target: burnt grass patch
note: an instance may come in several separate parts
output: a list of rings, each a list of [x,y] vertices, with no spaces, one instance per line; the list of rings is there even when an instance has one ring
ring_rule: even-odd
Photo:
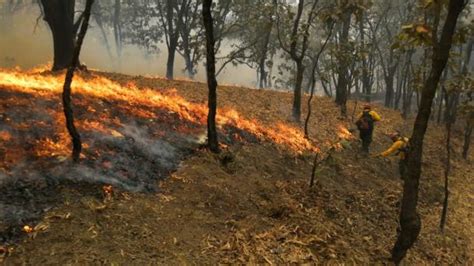
[[[11,244],[26,236],[22,226],[34,224],[40,220],[45,212],[68,201],[79,201],[81,198],[70,198],[62,193],[66,189],[73,189],[83,196],[92,197],[99,201],[104,199],[102,188],[105,185],[112,185],[114,190],[141,193],[158,192],[158,183],[179,168],[181,162],[205,145],[205,125],[183,119],[179,114],[147,106],[137,106],[123,101],[91,98],[80,94],[74,96],[74,109],[77,125],[83,141],[83,156],[79,164],[74,164],[69,160],[70,142],[64,125],[60,95],[33,95],[0,87],[0,131],[2,135],[0,146],[0,226],[0,246]],[[221,142],[226,145],[232,145],[239,142],[255,143],[259,141],[256,136],[232,126],[225,125],[219,132]]]

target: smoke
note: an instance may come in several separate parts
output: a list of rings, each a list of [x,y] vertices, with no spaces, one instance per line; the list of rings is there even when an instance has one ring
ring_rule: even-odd
[[[47,25],[40,17],[40,10],[37,4],[31,4],[12,14],[0,14],[0,67],[13,67],[17,66],[27,69],[53,61],[53,54],[52,37]],[[103,36],[95,21],[91,17],[91,25],[85,40],[83,49],[81,53],[81,61],[90,68],[110,72],[116,72],[133,75],[140,75],[165,76],[166,70],[167,51],[165,44],[160,44],[160,52],[156,54],[149,54],[137,46],[127,45],[123,48],[123,54],[121,60],[117,59],[112,36],[108,36],[111,48],[109,52],[106,47]],[[256,71],[242,65],[236,66],[229,64],[226,69],[218,77],[219,82],[223,84],[233,84],[254,87],[256,83]],[[186,78],[184,71],[185,65],[183,59],[177,52],[174,71],[176,78]],[[198,72],[195,79],[202,82],[206,81],[204,62],[200,62],[197,68]],[[222,54],[225,54],[231,50],[228,42],[222,49]]]
[[[0,243],[10,240],[8,234],[18,231],[21,226],[37,219],[46,210],[56,205],[55,201],[62,201],[60,188],[65,184],[91,184],[90,188],[97,194],[97,187],[104,184],[111,185],[118,190],[123,190],[131,192],[142,192],[157,191],[157,182],[176,170],[183,158],[198,146],[197,140],[192,137],[169,131],[164,135],[157,137],[153,135],[153,128],[133,122],[122,126],[111,134],[98,130],[92,129],[82,132],[86,144],[83,153],[86,157],[78,164],[74,164],[65,156],[52,156],[37,158],[24,158],[23,162],[17,164],[14,168],[7,171],[0,168],[0,188],[2,192],[0,196]],[[20,136],[16,135],[12,141],[27,142],[37,135],[35,127]],[[0,130],[11,132],[11,128],[1,125]]]
[[[155,139],[150,133],[151,129],[145,126],[140,126],[133,124],[127,124],[111,135],[94,130],[83,132],[83,137],[86,141],[87,148],[83,151],[86,157],[80,165],[72,164],[67,157],[59,156],[39,159],[32,162],[27,158],[8,173],[0,171],[0,188],[12,183],[41,184],[40,187],[59,184],[65,180],[75,182],[84,182],[94,184],[109,184],[127,191],[134,192],[155,191],[158,180],[165,178],[178,167],[182,159],[199,145],[195,139],[173,132],[169,132],[170,136],[163,136]],[[34,132],[21,134],[24,142],[38,135]],[[4,127],[0,127],[4,131],[11,131]]]

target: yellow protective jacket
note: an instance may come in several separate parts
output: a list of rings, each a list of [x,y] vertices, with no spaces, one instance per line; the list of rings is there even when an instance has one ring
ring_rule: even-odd
[[[381,120],[381,116],[379,114],[374,111],[370,111],[369,114],[373,117],[371,118],[375,121],[379,121]],[[358,119],[360,119],[363,115],[363,111],[361,114],[360,112]]]
[[[402,137],[400,138],[392,144],[392,146],[385,151],[380,154],[380,156],[387,157],[397,152],[401,160],[405,159],[405,153],[402,149],[406,148],[409,142],[409,139],[405,137]]]

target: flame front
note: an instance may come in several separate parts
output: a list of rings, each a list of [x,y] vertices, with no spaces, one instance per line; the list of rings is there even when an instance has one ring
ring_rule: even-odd
[[[125,86],[104,77],[93,75],[87,78],[77,75],[74,79],[72,87],[75,93],[107,100],[114,100],[126,102],[133,106],[144,106],[156,109],[164,109],[171,113],[176,114],[182,119],[195,123],[205,124],[207,116],[207,108],[206,104],[192,103],[175,93],[163,93],[150,88],[139,88],[133,83],[129,83]],[[305,138],[300,129],[281,123],[271,127],[263,125],[257,121],[243,118],[236,110],[225,108],[219,108],[217,118],[218,126],[222,127],[228,125],[244,130],[254,135],[261,140],[266,139],[285,146],[297,152],[301,152],[305,150],[315,151],[319,149]],[[0,69],[0,85],[18,91],[44,97],[49,97],[59,94],[62,90],[65,75],[51,75],[39,74],[35,71],[8,70]],[[133,108],[133,110],[126,110],[142,117],[151,119],[155,118],[155,114],[139,108]],[[100,123],[92,121],[79,121],[85,126],[92,126],[96,129],[113,134],[112,130],[100,126]],[[64,120],[58,112],[55,118],[60,121]],[[61,146],[56,147],[57,152],[65,148]],[[86,107],[89,111],[93,112],[92,107]],[[45,68],[41,66],[37,72]],[[61,135],[61,138],[66,138],[66,135]],[[8,138],[4,134],[1,138]],[[53,142],[48,144],[54,146]]]

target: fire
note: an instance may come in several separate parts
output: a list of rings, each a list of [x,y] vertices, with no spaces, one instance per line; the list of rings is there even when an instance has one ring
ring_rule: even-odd
[[[103,192],[107,195],[112,195],[113,189],[114,188],[110,185],[104,185],[103,188]]]
[[[106,201],[110,201],[112,199],[113,193],[113,189],[112,185],[104,185],[102,188],[104,196],[104,200]]]
[[[27,233],[31,233],[35,230],[33,228],[27,225],[26,224],[23,228],[23,231]]]
[[[1,131],[0,132],[0,140],[5,141],[7,141],[11,140],[12,136],[11,135],[8,131],[3,130]]]
[[[207,116],[207,106],[203,104],[190,102],[175,93],[165,93],[149,88],[139,88],[133,83],[122,85],[107,78],[95,75],[86,78],[78,74],[74,79],[73,84],[74,93],[95,97],[104,100],[115,100],[127,102],[131,106],[143,106],[166,110],[170,113],[177,114],[180,118],[194,123],[205,124]],[[297,152],[305,150],[317,151],[319,149],[305,138],[300,129],[281,123],[271,127],[262,124],[257,121],[244,118],[234,109],[222,108],[218,110],[217,121],[219,127],[230,125],[246,131],[261,139],[266,139],[284,145]],[[15,90],[45,97],[57,96],[62,90],[64,79],[64,74],[58,75],[41,75],[37,73],[45,69],[45,67],[41,67],[32,71],[8,70],[0,69],[0,85]],[[109,135],[119,133],[103,127],[99,123],[90,121],[79,121],[84,127],[93,126],[101,131],[109,131]],[[126,110],[145,118],[154,118],[155,114],[136,108],[132,110]],[[345,138],[351,135],[347,130],[342,131]],[[90,112],[96,112],[93,108],[85,108]],[[56,153],[64,147],[57,147]],[[55,117],[62,120],[63,118]]]
[[[39,65],[29,70],[28,69],[28,73],[34,74],[38,73],[47,72],[45,71],[50,71],[52,67],[52,62],[48,62],[48,63],[41,65]]]
[[[344,126],[342,125],[338,125],[338,137],[341,139],[346,140],[353,139],[354,137],[350,131]]]

